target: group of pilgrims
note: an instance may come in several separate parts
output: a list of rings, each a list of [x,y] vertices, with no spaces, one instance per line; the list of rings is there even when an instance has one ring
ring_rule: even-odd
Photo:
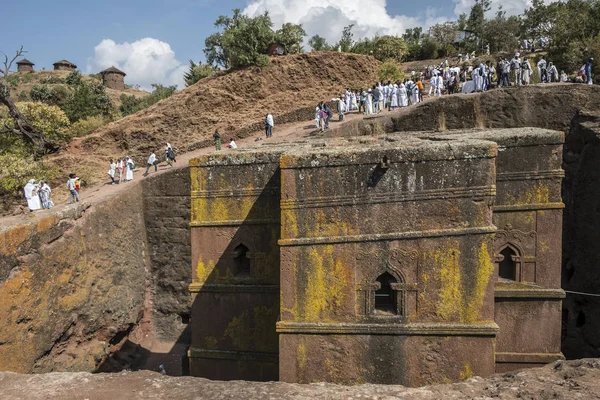
[[[407,79],[393,83],[389,80],[387,83],[379,82],[368,89],[352,90],[348,87],[342,96],[332,99],[333,102],[337,102],[340,119],[343,119],[343,114],[352,111],[358,111],[367,115],[380,113],[385,109],[393,110],[400,107],[404,107],[421,102],[423,98],[423,84],[420,77],[415,80]],[[318,105],[316,111],[318,116],[321,111],[322,114],[323,106]]]
[[[51,193],[52,191],[49,185],[42,180],[37,183],[34,179],[30,179],[24,188],[24,194],[28,204],[28,208],[32,211],[42,209],[49,209],[55,205],[51,199]]]

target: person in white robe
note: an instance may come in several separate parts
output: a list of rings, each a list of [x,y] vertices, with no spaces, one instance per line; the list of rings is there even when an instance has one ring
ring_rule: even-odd
[[[383,87],[381,82],[379,82],[377,88],[379,101],[378,102],[378,106],[377,111],[378,113],[382,111],[383,111],[384,107],[385,99],[383,92]]]
[[[568,77],[566,73],[562,70],[561,69],[560,76],[560,82],[568,82]]]
[[[315,110],[315,120],[316,128],[319,129],[320,127],[320,108],[318,105]]]
[[[392,100],[392,96],[394,89],[393,84],[390,82],[388,85],[388,90],[386,98],[386,104],[389,110],[391,110]]]
[[[351,92],[351,110],[358,110],[358,107],[356,94],[353,90],[353,92]]]
[[[532,67],[527,57],[526,56],[521,64],[521,78],[523,85],[529,85],[530,83],[530,78],[533,73]]]
[[[395,84],[393,85],[391,96],[391,109],[394,109],[398,107],[398,86]]]
[[[432,74],[429,83],[429,88],[428,97],[429,97],[433,94],[431,93],[435,93],[434,90],[436,86],[436,75],[434,74]]]
[[[475,67],[477,68],[474,68],[471,74],[475,87],[475,91],[478,92],[482,91],[483,87],[482,85],[483,83],[483,77],[481,74],[480,67]]]
[[[398,101],[399,107],[404,107],[408,106],[408,100],[407,91],[405,85],[401,82],[398,88]]]
[[[416,105],[417,104],[419,103],[419,88],[417,84],[413,84],[412,89],[412,103]]]
[[[31,179],[24,187],[24,194],[27,200],[28,204],[28,208],[32,211],[38,210],[42,208],[40,198],[38,194],[39,187],[35,184],[35,180]]]
[[[128,156],[125,161],[126,175],[125,181],[129,181],[133,180],[133,171],[135,167],[135,164],[133,160]]]
[[[345,112],[349,112],[351,109],[351,94],[349,90],[350,89],[346,89],[345,94]]]
[[[366,103],[366,114],[369,115],[374,114],[373,103],[373,96],[372,89],[368,89]]]
[[[341,122],[344,118],[344,113],[346,112],[345,108],[345,104],[344,100],[340,97],[341,98],[334,98],[330,101],[335,102],[339,103],[338,104],[338,111],[339,119]]]
[[[440,97],[442,94],[444,81],[442,75],[437,75],[435,81],[435,89],[434,94],[435,92],[435,96]]]

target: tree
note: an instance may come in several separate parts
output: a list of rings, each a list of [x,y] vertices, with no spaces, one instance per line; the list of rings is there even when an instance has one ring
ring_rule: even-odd
[[[30,123],[32,127],[53,142],[59,142],[64,141],[68,138],[66,134],[70,125],[70,121],[65,114],[59,107],[38,102],[20,102],[15,105],[21,115]],[[16,123],[14,119],[7,116],[2,121],[1,125],[12,130],[16,128]]]
[[[497,52],[502,51],[507,52],[511,52],[518,48],[520,44],[519,35],[521,28],[521,22],[519,17],[515,16],[506,17],[506,13],[500,9],[499,9],[494,19],[490,20],[486,22],[482,40],[485,44],[489,44],[491,52]]]
[[[23,46],[21,45],[19,50],[17,50],[15,56],[13,57],[9,60],[9,56],[4,53],[0,51],[0,53],[4,56],[5,60],[3,61],[3,65],[4,67],[2,71],[3,75],[5,78],[9,75],[12,65],[17,58],[21,57],[25,53],[27,53],[27,51],[23,50]]]
[[[447,23],[437,24],[433,26],[429,29],[429,33],[430,37],[434,39],[438,44],[442,46],[446,46],[454,43],[456,39],[456,32],[458,29],[458,24],[455,22],[445,22]]]
[[[142,97],[130,96],[122,94],[120,98],[121,102],[119,109],[123,116],[126,116],[135,113],[152,105],[163,99],[168,98],[176,92],[177,88],[176,86],[168,86],[166,87],[160,84],[151,84],[154,89],[150,96]]]
[[[93,81],[85,81],[78,72],[74,71],[65,79],[70,87],[71,91],[63,108],[70,121],[73,122],[87,117],[100,115],[105,116],[109,116],[114,109],[113,105],[104,87],[101,83]]]
[[[58,146],[52,141],[47,138],[44,133],[35,128],[21,112],[12,100],[10,93],[10,89],[0,81],[0,103],[7,106],[9,115],[12,120],[12,125],[6,118],[0,128],[0,133],[11,135],[16,135],[20,137],[35,148],[37,153],[42,154],[48,152],[54,152],[58,150]]]
[[[350,50],[352,53],[368,55],[373,55],[375,50],[375,43],[378,38],[377,37],[372,39],[366,38],[361,39],[355,43]]]
[[[275,32],[275,37],[278,42],[285,46],[287,53],[294,54],[302,52],[303,50],[301,45],[306,35],[306,33],[301,24],[284,23],[281,28]]]
[[[310,47],[311,47],[313,51],[317,51],[332,50],[332,46],[327,43],[326,39],[318,35],[314,35],[309,39],[308,43]]]
[[[354,24],[351,24],[345,27],[344,27],[342,32],[342,36],[336,47],[337,47],[343,52],[350,52],[352,47],[354,43],[353,40],[353,36],[352,29],[354,26]]]
[[[484,34],[485,24],[486,22],[485,17],[485,13],[491,9],[491,0],[475,0],[475,3],[471,9],[470,15],[467,20],[467,28],[475,33],[476,46],[481,49],[483,45],[482,40]]]
[[[391,36],[382,36],[374,40],[374,46],[373,53],[374,57],[381,61],[391,59],[399,62],[403,60],[407,54],[408,48],[407,44],[402,38]]]
[[[190,68],[188,72],[184,73],[184,80],[187,88],[200,80],[206,77],[212,76],[216,71],[216,69],[213,65],[200,63],[197,64],[190,60]]]
[[[229,57],[230,67],[239,68],[253,66],[266,66],[269,62],[269,58],[265,53],[268,47],[275,40],[275,34],[272,29],[272,23],[268,13],[252,18],[244,16],[240,17],[237,25],[226,29],[223,33],[223,47],[226,51]]]

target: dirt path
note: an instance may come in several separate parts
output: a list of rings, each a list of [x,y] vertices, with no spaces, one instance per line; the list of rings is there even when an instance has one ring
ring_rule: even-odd
[[[311,137],[316,131],[314,120],[276,126],[272,138],[266,139],[263,131],[253,133],[251,136],[236,141],[239,148],[249,147],[264,143],[279,143],[293,141],[298,139]],[[102,185],[98,185],[87,188],[82,188],[80,195],[82,202],[89,206],[92,206],[127,189],[146,178],[143,174],[146,166],[145,161],[139,160],[138,166],[134,171],[134,181],[111,185],[109,181]],[[44,218],[61,211],[69,205],[64,192],[55,190],[58,194],[52,197],[56,205],[52,209],[35,211],[19,215],[0,217],[0,229],[5,229],[13,225],[33,222],[38,219]],[[177,155],[177,162],[173,168],[186,168],[190,160],[200,155],[216,151],[213,146]],[[351,121],[364,118],[365,116],[354,111],[345,115],[345,121],[339,122],[336,115],[331,122],[332,128]],[[157,172],[151,169],[148,177],[159,174],[171,169],[164,161],[164,154],[156,154],[161,161]],[[235,151],[227,148],[229,141],[227,136],[223,134],[222,152]],[[409,108],[392,111],[391,114],[397,114]],[[434,98],[426,98],[425,102],[435,100]],[[262,141],[256,141],[259,137]],[[389,113],[387,110],[382,113]]]

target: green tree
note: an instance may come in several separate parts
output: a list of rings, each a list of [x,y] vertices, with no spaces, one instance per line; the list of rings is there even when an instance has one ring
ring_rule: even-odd
[[[369,55],[373,55],[375,50],[375,43],[378,38],[376,37],[372,39],[368,38],[364,38],[357,41],[352,47],[350,51],[353,53],[360,54]]]
[[[343,52],[350,52],[354,43],[353,38],[352,28],[354,27],[354,24],[351,24],[345,27],[344,27],[342,32],[342,36],[336,47],[340,49]]]
[[[105,116],[109,116],[114,109],[114,107],[104,87],[101,83],[93,81],[84,81],[79,74],[74,72],[66,78],[71,90],[65,103],[63,109],[71,122],[88,117],[100,115]]]
[[[207,59],[207,63],[213,65],[220,66],[226,69],[230,67],[228,51],[224,46],[223,39],[224,35],[223,32],[217,32],[207,37],[205,41],[205,46],[204,53]],[[232,17],[222,15],[218,17],[214,24],[215,27],[224,31],[237,27],[242,19],[245,18],[241,13],[241,9],[234,9]]]
[[[505,12],[499,9],[496,14],[495,18],[487,21],[485,27],[482,39],[483,43],[489,44],[491,52],[497,52],[501,51],[506,52],[510,52],[518,48],[520,44],[519,33],[521,30],[521,22],[519,16],[511,16],[507,18]]]
[[[281,28],[275,32],[275,37],[277,41],[285,46],[287,53],[292,54],[303,52],[302,46],[301,45],[306,35],[306,33],[301,24],[284,23]]]
[[[187,88],[202,79],[213,75],[216,71],[216,69],[213,65],[200,63],[197,64],[190,60],[190,67],[188,72],[184,73],[184,80]]]
[[[70,122],[65,113],[59,107],[38,102],[19,102],[16,106],[21,115],[37,130],[45,135],[49,139],[55,142],[63,142],[68,140],[68,130]],[[9,116],[4,116],[0,121],[0,127],[4,128],[15,128],[15,121]]]
[[[326,39],[318,35],[314,35],[309,39],[308,43],[310,47],[311,47],[313,51],[317,51],[332,50],[332,46],[327,43]]]
[[[402,81],[404,78],[404,73],[402,69],[400,64],[394,59],[389,59],[382,63],[379,67],[377,72],[380,81]]]
[[[151,84],[154,89],[150,96],[142,97],[138,97],[131,95],[122,94],[120,98],[121,102],[119,109],[122,115],[125,116],[135,113],[152,105],[161,100],[169,97],[176,92],[177,88],[176,86],[164,86],[160,84]]]
[[[374,57],[381,61],[392,59],[398,61],[402,61],[406,56],[408,51],[408,47],[406,43],[402,38],[391,36],[384,36],[376,38],[374,41],[373,52]]]
[[[481,49],[483,45],[482,40],[484,33],[486,21],[485,17],[485,13],[491,9],[491,0],[475,0],[475,3],[471,9],[470,14],[467,20],[467,29],[473,31],[475,35],[475,43],[478,49]]]

